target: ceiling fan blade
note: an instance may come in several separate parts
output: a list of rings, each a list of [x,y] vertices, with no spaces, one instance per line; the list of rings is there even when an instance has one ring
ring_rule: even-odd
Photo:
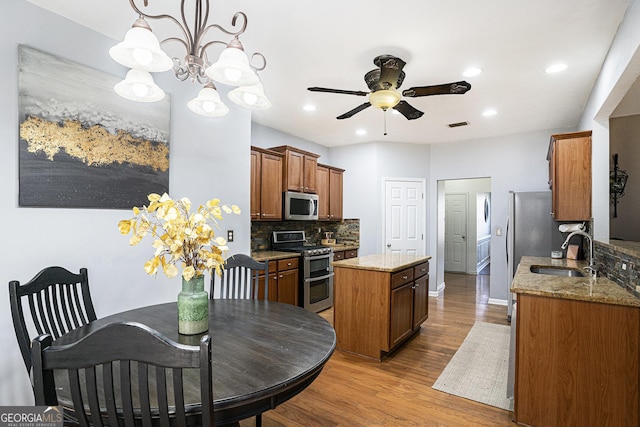
[[[365,102],[359,106],[337,117],[338,120],[349,118],[356,114],[357,113],[371,106],[370,102]]]
[[[374,63],[379,66],[381,71],[379,81],[380,86],[384,89],[399,88],[403,81],[405,74],[401,71],[406,64],[406,62],[399,58],[389,55],[380,55],[374,59]]]
[[[471,85],[465,81],[456,82],[438,85],[417,87],[412,87],[403,91],[403,96],[412,97],[419,97],[435,95],[458,94],[463,94],[471,89]]]
[[[365,96],[369,94],[369,92],[357,91],[344,90],[327,88],[315,87],[309,87],[308,89],[309,91],[318,92],[334,93],[341,94],[345,94],[361,96]]]
[[[394,108],[396,110],[406,117],[409,120],[413,120],[421,117],[425,114],[423,112],[418,110],[402,99]]]

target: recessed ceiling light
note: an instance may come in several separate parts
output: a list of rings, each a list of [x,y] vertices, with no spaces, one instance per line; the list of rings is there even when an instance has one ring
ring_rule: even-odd
[[[317,109],[315,105],[308,104],[304,106],[303,105],[303,110],[308,111],[316,111]]]
[[[363,129],[359,129],[355,131],[356,135],[366,135],[367,133],[367,131]]]
[[[481,114],[486,117],[490,117],[496,115],[497,113],[498,112],[494,109],[487,109]]]
[[[555,73],[560,72],[566,69],[567,68],[567,64],[563,63],[557,63],[549,66],[545,69],[545,73]]]
[[[473,77],[478,75],[482,73],[482,69],[481,69],[477,67],[469,67],[463,72],[463,76],[466,77]]]

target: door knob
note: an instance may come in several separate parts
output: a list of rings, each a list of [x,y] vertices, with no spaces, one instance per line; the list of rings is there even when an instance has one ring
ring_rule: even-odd
[[[389,248],[391,248],[391,244],[389,242],[386,246]]]

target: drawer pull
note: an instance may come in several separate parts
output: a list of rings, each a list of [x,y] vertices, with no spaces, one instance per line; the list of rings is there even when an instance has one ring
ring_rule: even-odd
[[[407,280],[408,278],[408,276],[407,275],[403,275],[402,278],[403,280]]]

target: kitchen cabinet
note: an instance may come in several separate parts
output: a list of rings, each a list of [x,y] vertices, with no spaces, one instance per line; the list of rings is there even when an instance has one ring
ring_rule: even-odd
[[[551,135],[547,158],[549,165],[549,185],[552,192],[552,217],[558,221],[587,221],[591,219],[592,148],[591,131]]]
[[[334,327],[336,331],[338,349],[378,360],[395,349],[420,330],[421,324],[428,318],[428,285],[429,257],[414,257],[398,255],[370,255],[345,260],[333,263],[334,271]]]
[[[319,203],[318,212],[318,220],[342,220],[343,216],[343,177],[344,169],[334,167],[321,164],[317,165],[317,191]]]
[[[269,279],[268,300],[295,305],[298,305],[299,273],[299,257],[289,258],[269,261]],[[259,295],[260,299],[264,297],[264,278],[262,275],[259,281],[260,290]]]
[[[345,250],[340,250],[336,251],[334,247],[334,261],[338,261],[340,260],[354,258],[358,256],[358,251],[357,249]]]
[[[516,364],[514,406],[515,420],[520,424],[539,426],[585,426],[590,425],[615,426],[639,426],[639,402],[640,354],[638,341],[640,337],[640,308],[630,306],[548,297],[519,293],[516,314]]]
[[[255,147],[251,147],[251,167],[250,214],[251,220],[274,221],[278,221],[282,220],[282,173],[284,160],[282,154],[276,152],[272,152]]]
[[[317,161],[319,155],[288,146],[271,147],[270,150],[282,153],[284,154],[284,165],[282,177],[282,191],[291,191],[309,193],[316,193],[317,189],[316,185]]]
[[[428,317],[428,262],[426,262],[400,272],[393,274],[391,278],[392,285],[391,296],[391,321],[390,346],[393,347],[408,338]]]

